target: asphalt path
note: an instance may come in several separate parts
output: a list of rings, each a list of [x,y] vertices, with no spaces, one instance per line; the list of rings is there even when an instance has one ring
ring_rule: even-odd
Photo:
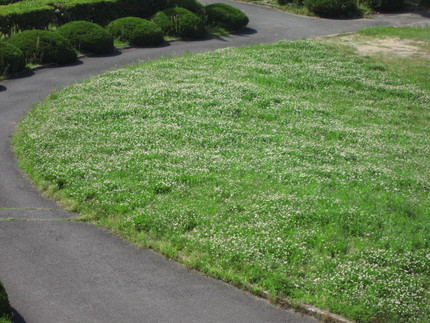
[[[189,270],[149,250],[137,248],[101,228],[84,223],[65,221],[75,215],[65,211],[53,201],[43,197],[19,169],[11,147],[10,139],[17,123],[32,106],[55,90],[124,65],[153,60],[162,57],[168,57],[234,46],[241,46],[351,32],[363,27],[382,25],[429,25],[430,19],[426,13],[410,13],[377,16],[373,19],[349,20],[331,20],[291,15],[272,9],[244,3],[222,1],[232,4],[245,12],[251,18],[248,28],[241,33],[231,36],[189,42],[175,41],[158,48],[128,49],[116,54],[100,57],[87,57],[72,65],[40,69],[29,75],[4,81],[0,84],[0,278],[8,291],[11,303],[15,311],[15,322],[43,323],[58,322],[313,322],[313,319],[275,306],[226,284]],[[202,2],[207,4],[221,1],[208,0]]]

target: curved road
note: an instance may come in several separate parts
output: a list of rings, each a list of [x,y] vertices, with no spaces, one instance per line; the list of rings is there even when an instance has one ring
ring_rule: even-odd
[[[266,43],[287,39],[298,39],[354,31],[361,27],[379,25],[430,25],[430,19],[422,14],[381,15],[371,20],[330,20],[289,15],[273,9],[247,4],[233,2],[250,17],[249,28],[242,33],[229,37],[192,42],[173,42],[167,47],[146,49],[129,49],[118,55],[83,59],[76,65],[42,69],[30,76],[3,81],[0,87],[0,220],[14,219],[11,221],[0,221],[0,278],[4,283],[16,313],[14,320],[18,322],[180,322],[314,322],[312,318],[279,308],[228,285],[184,268],[149,250],[139,249],[98,227],[78,222],[58,221],[74,216],[61,209],[54,201],[43,198],[19,170],[10,145],[10,139],[16,124],[33,105],[53,91],[89,77],[127,64],[186,53],[213,50],[218,48]],[[202,2],[211,3],[220,1],[208,0]]]

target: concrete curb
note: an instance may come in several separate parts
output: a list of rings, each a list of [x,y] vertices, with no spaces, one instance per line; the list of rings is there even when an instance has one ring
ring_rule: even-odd
[[[284,308],[293,310],[300,313],[313,317],[323,322],[338,323],[354,323],[354,321],[349,320],[341,316],[308,304],[300,304],[294,305],[289,301],[285,298],[277,296],[275,298],[271,296],[269,292],[265,291],[256,292],[252,290],[252,286],[246,286],[244,289],[248,292],[255,295],[267,300]]]

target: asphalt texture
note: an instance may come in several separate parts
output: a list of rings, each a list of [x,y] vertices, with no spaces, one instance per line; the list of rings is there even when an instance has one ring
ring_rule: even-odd
[[[350,20],[331,20],[290,15],[273,9],[239,2],[222,1],[238,7],[250,17],[249,27],[241,33],[230,36],[190,42],[175,41],[158,48],[130,49],[111,55],[85,58],[72,65],[40,69],[28,75],[3,81],[0,86],[0,277],[8,292],[11,304],[15,311],[14,321],[33,323],[68,322],[313,322],[313,319],[275,306],[226,284],[185,268],[149,250],[140,249],[99,227],[78,222],[64,221],[75,215],[65,211],[54,201],[44,198],[19,169],[10,141],[16,125],[23,116],[33,105],[53,92],[71,84],[122,66],[156,59],[235,46],[241,46],[313,37],[354,31],[360,28],[379,25],[430,25],[428,13],[407,13],[392,15],[380,15],[372,19]],[[201,1],[207,4],[221,1],[216,0]]]

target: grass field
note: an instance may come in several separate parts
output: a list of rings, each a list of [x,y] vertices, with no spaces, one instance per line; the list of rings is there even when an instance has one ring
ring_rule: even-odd
[[[255,47],[219,50],[214,52],[163,60],[113,71],[54,93],[28,113],[17,129],[14,142],[20,165],[39,186],[70,209],[81,213],[81,219],[108,227],[142,246],[149,246],[189,266],[255,292],[267,291],[273,296],[283,296],[294,304],[309,303],[359,321],[389,322],[426,321],[429,311],[430,144],[430,93],[423,84],[390,69],[386,62],[373,57],[359,57],[352,49],[309,41],[296,41]]]
[[[385,39],[391,37],[399,38],[401,40],[412,40],[411,45],[420,48],[421,50],[409,56],[383,55],[384,54],[377,55],[377,59],[385,63],[391,71],[397,74],[401,77],[406,77],[411,81],[429,90],[430,90],[430,79],[429,75],[430,59],[430,33],[428,32],[428,28],[404,28],[404,29],[384,27],[361,30],[358,36],[360,36]]]

